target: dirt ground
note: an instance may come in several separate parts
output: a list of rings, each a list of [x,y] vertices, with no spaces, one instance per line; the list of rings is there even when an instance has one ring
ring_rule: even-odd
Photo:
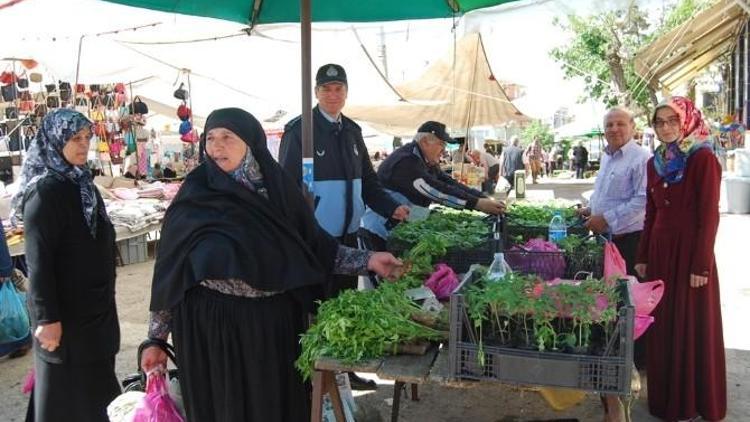
[[[413,402],[403,396],[399,420],[407,422],[442,421],[515,422],[541,420],[569,419],[583,421],[602,421],[601,405],[597,396],[589,395],[579,404],[564,411],[552,410],[538,392],[493,384],[478,384],[472,388],[452,388],[435,385],[422,385],[419,390],[420,401]],[[750,320],[750,287],[747,275],[747,247],[739,233],[750,234],[750,216],[722,215],[716,250],[720,274],[728,375],[729,409],[728,421],[750,421],[750,337],[747,333],[746,321]],[[153,261],[118,268],[117,299],[122,335],[121,350],[117,357],[117,373],[120,378],[136,370],[136,347],[146,334],[149,296]],[[0,421],[9,422],[22,421],[25,414],[27,399],[20,391],[23,378],[33,362],[29,355],[18,359],[0,358]],[[393,394],[392,382],[377,380],[380,386],[377,391],[363,394],[357,393],[356,402],[378,410],[384,421],[390,419],[390,400]],[[555,196],[575,198],[584,190],[591,189],[591,185],[567,185],[554,188]],[[633,421],[649,421],[656,420],[647,414],[645,390],[633,408]],[[529,188],[540,191],[553,189],[544,185],[537,185]]]

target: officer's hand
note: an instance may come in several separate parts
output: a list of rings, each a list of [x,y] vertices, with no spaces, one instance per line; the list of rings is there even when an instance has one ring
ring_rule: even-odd
[[[476,209],[485,213],[495,215],[505,212],[505,206],[504,202],[500,201],[495,201],[491,199],[487,198],[480,198],[477,202]]]
[[[407,219],[410,213],[410,209],[408,206],[404,205],[399,205],[401,206],[397,207],[392,215],[392,219],[400,221],[403,221]]]

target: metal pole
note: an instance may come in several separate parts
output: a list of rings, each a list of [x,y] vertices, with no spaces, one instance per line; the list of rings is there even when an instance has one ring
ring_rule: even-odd
[[[747,106],[749,102],[750,92],[750,79],[749,81],[750,73],[748,67],[750,64],[750,60],[748,57],[749,48],[748,44],[750,41],[750,35],[748,32],[748,27],[746,24],[744,28],[743,57],[744,61],[743,66],[743,77],[744,81],[743,88],[743,101],[742,105],[743,117],[742,122],[747,128],[749,117]]]
[[[85,36],[86,35],[81,35],[79,39],[78,53],[77,58],[76,72],[75,81],[75,85],[72,87],[74,102],[75,105],[76,87],[78,86],[79,80],[80,68],[82,52],[82,43]]]
[[[311,0],[300,0],[301,45],[301,66],[302,108],[301,112],[302,124],[302,172],[303,184],[306,185],[308,192],[311,193],[313,189],[313,136],[312,107],[311,90],[312,92],[311,75]]]
[[[735,62],[734,75],[734,90],[735,94],[734,103],[734,109],[731,111],[733,116],[738,110],[740,106],[740,69],[741,65],[740,61],[741,47],[742,40],[740,36],[735,51],[734,64]]]

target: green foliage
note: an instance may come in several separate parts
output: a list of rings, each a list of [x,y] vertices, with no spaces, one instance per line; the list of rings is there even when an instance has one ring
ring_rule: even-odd
[[[553,24],[572,34],[572,39],[568,44],[552,49],[549,55],[561,64],[566,79],[583,78],[585,95],[581,100],[592,98],[604,102],[607,106],[624,105],[636,109],[646,110],[656,105],[655,84],[651,81],[645,81],[634,72],[634,55],[658,36],[688,20],[698,11],[710,4],[710,1],[692,0],[681,0],[676,6],[672,8],[662,23],[653,27],[649,23],[648,13],[631,2],[627,8],[589,16],[569,16],[566,24],[555,18]]]
[[[533,203],[515,202],[509,205],[506,210],[506,218],[509,225],[520,225],[530,227],[547,227],[556,212],[559,211],[568,225],[570,225],[576,220],[576,211],[565,202],[557,202],[552,201],[544,203]]]
[[[406,222],[398,225],[391,231],[390,238],[412,245],[418,243],[427,236],[436,241],[445,248],[456,248],[469,249],[479,246],[488,240],[490,233],[490,227],[483,219],[481,214],[470,212],[457,212],[443,208],[439,208],[426,219],[418,222]]]
[[[328,357],[351,363],[395,353],[398,344],[421,339],[439,339],[442,333],[413,321],[411,317],[421,309],[403,294],[407,287],[402,283],[383,283],[377,289],[364,291],[348,290],[342,293],[338,297],[323,302],[319,308],[316,321],[301,338],[302,353],[295,364],[305,379],[309,379],[314,368],[314,362],[321,357]]]
[[[554,135],[549,125],[545,124],[538,120],[534,120],[524,128],[520,136],[526,145],[531,144],[533,140],[538,138],[546,149],[552,146],[554,139]]]
[[[491,282],[484,276],[466,289],[465,297],[468,317],[472,322],[482,348],[483,338],[493,335],[505,346],[511,341],[513,331],[522,330],[526,346],[533,346],[540,350],[559,350],[562,345],[578,348],[585,348],[589,346],[592,326],[597,325],[604,327],[605,335],[609,336],[617,316],[617,305],[620,298],[615,288],[601,280],[593,279],[585,280],[577,284],[559,284],[551,287],[534,276],[509,273],[499,282]]]

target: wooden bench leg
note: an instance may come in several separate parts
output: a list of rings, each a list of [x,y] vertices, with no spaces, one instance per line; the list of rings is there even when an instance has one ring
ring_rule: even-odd
[[[393,401],[392,406],[391,418],[391,422],[397,422],[398,420],[400,405],[400,400],[403,388],[404,388],[404,382],[396,381],[394,385]]]
[[[311,422],[321,422],[322,418],[323,402],[323,398],[326,393],[329,394],[335,415],[337,421],[345,421],[343,405],[336,382],[335,373],[331,371],[319,371],[315,370],[312,379],[313,392],[312,390]]]
[[[411,400],[414,401],[419,401],[418,386],[418,384],[411,384]]]

